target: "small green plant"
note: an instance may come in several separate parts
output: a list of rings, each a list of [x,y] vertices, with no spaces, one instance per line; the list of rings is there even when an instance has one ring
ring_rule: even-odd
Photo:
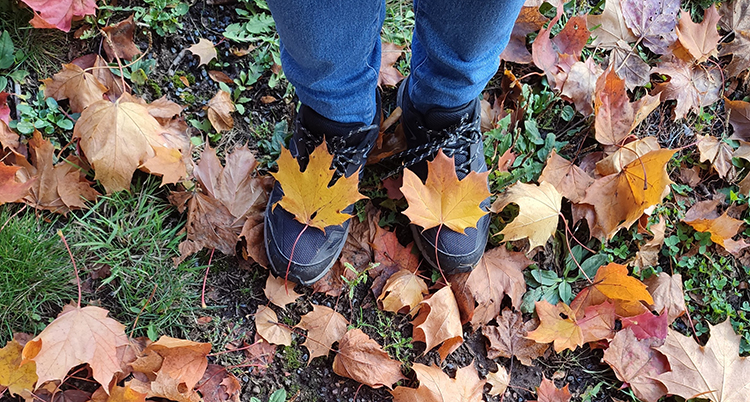
[[[341,279],[344,283],[347,289],[347,293],[350,300],[352,300],[357,286],[363,283],[366,283],[369,277],[367,273],[369,270],[379,266],[379,263],[370,263],[368,267],[360,272],[358,272],[349,262],[344,262],[344,266],[346,270],[354,273],[355,277],[352,279],[345,278],[347,277],[342,274]]]
[[[69,131],[73,129],[75,119],[79,118],[79,114],[65,115],[54,98],[45,98],[43,92],[39,91],[34,95],[27,95],[19,96],[23,101],[16,106],[18,115],[18,119],[11,121],[9,125],[12,128],[25,135],[31,135],[36,129],[47,135],[59,134],[63,131]],[[64,138],[70,136],[62,136],[60,135],[56,138]]]
[[[9,78],[17,82],[22,83],[28,74],[29,73],[25,70],[17,68],[26,57],[22,49],[16,50],[12,40],[8,31],[3,31],[0,35],[0,92],[4,91],[8,86]]]
[[[0,311],[0,343],[4,344],[12,338],[14,332],[37,333],[46,326],[65,305],[76,299],[76,288],[72,265],[66,250],[56,232],[59,228],[66,236],[70,233],[68,225],[60,225],[55,216],[38,217],[31,211],[19,211],[20,206],[8,205],[0,206],[0,303],[3,307]]]
[[[284,389],[280,389],[275,391],[270,395],[268,402],[285,402],[287,397],[287,393]],[[251,397],[249,402],[261,402],[261,400],[255,397]]]
[[[135,21],[140,21],[146,24],[160,36],[167,36],[175,34],[177,30],[183,27],[181,20],[189,11],[189,2],[174,0],[143,0],[147,7],[136,6],[134,7],[127,7],[104,5],[99,6],[100,11],[97,16],[87,16],[86,21],[90,24],[96,26],[105,26],[115,12],[122,12],[133,13]],[[85,35],[82,39],[87,39],[96,35],[95,30],[91,29]]]
[[[374,323],[369,323],[364,311],[360,306],[357,319],[350,327],[363,328],[368,328],[374,331],[377,336],[383,339],[383,349],[398,360],[404,363],[408,363],[412,357],[411,352],[413,348],[412,338],[404,336],[402,332],[398,330],[398,326],[394,319],[394,315],[390,313],[377,309]]]
[[[270,129],[270,124],[265,124],[259,127],[256,131],[256,136],[261,138],[258,142],[258,146],[261,154],[260,165],[266,169],[270,169],[276,164],[276,160],[280,154],[282,147],[285,147],[291,134],[286,119],[274,124],[272,132]]]

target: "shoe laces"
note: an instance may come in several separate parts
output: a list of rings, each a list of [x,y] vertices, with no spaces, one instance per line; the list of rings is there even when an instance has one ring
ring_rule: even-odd
[[[346,174],[346,171],[353,165],[361,167],[366,161],[365,157],[367,144],[364,140],[353,146],[347,145],[348,140],[372,129],[372,126],[363,126],[343,136],[324,137],[327,145],[328,151],[333,157],[331,166],[335,171],[332,178],[331,183],[334,183],[337,179]],[[300,152],[297,158],[301,165],[306,166],[309,160],[309,155],[322,141],[321,136],[312,134],[307,128],[300,126],[298,130],[300,137],[297,141],[298,145],[303,145],[306,152]]]
[[[407,168],[434,157],[441,148],[447,157],[464,156],[456,159],[462,160],[455,167],[456,172],[465,176],[470,173],[472,164],[476,159],[476,154],[470,152],[470,148],[481,141],[481,133],[476,122],[471,120],[468,115],[464,115],[458,124],[441,130],[430,129],[418,124],[417,129],[426,135],[427,141],[423,144],[383,159],[383,161],[404,160],[401,165],[381,176],[381,180],[394,175]]]

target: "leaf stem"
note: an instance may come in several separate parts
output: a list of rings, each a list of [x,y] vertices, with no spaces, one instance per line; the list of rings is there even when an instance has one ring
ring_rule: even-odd
[[[298,235],[293,244],[291,252],[289,258],[289,262],[286,270],[285,277],[285,290],[287,295],[289,295],[288,286],[288,278],[295,249],[302,235],[309,226],[309,224],[305,224],[305,225]]]
[[[440,265],[439,259],[438,256],[438,248],[439,246],[438,241],[440,232],[443,226],[442,222],[438,227],[438,229],[436,233],[435,246],[435,261],[438,269],[443,279],[447,286],[451,286],[447,279]]]
[[[79,273],[75,261],[70,248],[62,231],[63,230],[58,230],[57,233],[60,237],[65,246],[67,250],[73,266],[76,279],[77,282],[78,298],[77,306],[80,310],[81,306],[82,293]]]
[[[202,287],[201,296],[201,307],[206,310],[207,306],[205,302],[205,290],[206,286],[207,278],[211,265],[212,259],[216,248],[212,248],[211,252],[207,266],[204,276]]]

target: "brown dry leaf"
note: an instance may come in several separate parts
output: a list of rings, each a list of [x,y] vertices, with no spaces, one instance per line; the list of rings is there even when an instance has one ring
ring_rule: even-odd
[[[623,141],[648,115],[652,111],[659,105],[658,97],[644,96],[641,100],[630,103],[625,87],[625,82],[610,67],[599,79],[596,86],[596,95],[594,100],[596,140],[604,145],[621,145]]]
[[[302,345],[308,349],[309,353],[308,362],[318,356],[327,356],[333,343],[338,342],[344,335],[347,331],[348,321],[339,313],[329,307],[312,304],[313,310],[302,316],[300,322],[294,327],[303,329],[308,331],[306,339]]]
[[[245,246],[242,253],[243,258],[247,259],[251,259],[262,267],[266,268],[270,267],[266,251],[264,239],[264,214],[256,214],[248,216],[243,226],[239,236],[245,239]]]
[[[665,238],[666,220],[660,216],[658,222],[651,225],[650,230],[653,234],[653,238],[641,246],[635,257],[633,264],[635,267],[644,268],[658,265],[658,258]],[[654,309],[657,311],[661,311],[661,309]]]
[[[661,272],[648,278],[643,282],[647,285],[649,293],[652,295],[654,302],[650,307],[655,311],[666,311],[669,323],[673,322],[676,318],[686,313],[687,310],[683,290],[682,278],[680,274],[675,274],[671,276],[665,272]]]
[[[100,387],[92,394],[89,402],[145,402],[146,400],[147,394],[138,392],[127,385],[123,387],[115,385],[109,391],[109,396],[106,392],[106,387]],[[63,402],[55,398],[53,402]]]
[[[718,55],[717,46],[721,38],[716,27],[721,18],[714,4],[704,11],[703,21],[699,24],[694,23],[691,18],[690,13],[682,11],[676,31],[679,42],[692,57],[696,63],[704,63],[709,57]]]
[[[508,44],[500,56],[501,60],[522,64],[527,64],[532,62],[532,54],[527,50],[526,43],[526,39],[528,34],[539,31],[548,19],[541,14],[538,6],[523,6],[514,24]]]
[[[657,137],[646,137],[628,143],[621,147],[605,158],[596,163],[596,172],[599,177],[621,172],[623,167],[632,162],[637,160],[649,152],[661,149]]]
[[[501,306],[505,294],[509,297],[513,306],[519,309],[523,295],[526,291],[526,284],[522,271],[532,263],[522,252],[510,252],[504,247],[496,247],[484,253],[478,264],[471,272],[466,281],[466,286],[477,305],[474,309],[474,314],[470,321],[474,329],[486,324],[497,317],[501,310]]]
[[[551,40],[549,36],[551,30],[563,14],[562,5],[558,5],[556,15],[550,22],[547,27],[540,30],[532,46],[532,58],[535,65],[544,71],[551,86],[557,90],[561,90],[571,65],[580,59],[581,51],[586,44],[590,33],[586,27],[586,18],[582,16],[576,16],[569,19],[563,29]]]
[[[586,196],[580,203],[592,205],[595,213],[595,222],[588,221],[592,237],[611,239],[620,228],[628,228],[639,219],[646,209],[659,203],[668,192],[671,181],[666,171],[666,165],[676,150],[657,150],[648,153],[623,167],[620,173],[614,174],[595,180],[586,192]]]
[[[381,41],[381,59],[378,82],[378,86],[383,87],[383,86],[394,87],[402,80],[406,77],[397,69],[394,66],[403,53],[403,47],[392,43]]]
[[[255,323],[257,333],[266,341],[272,344],[290,346],[292,341],[292,333],[291,329],[284,325],[279,323],[276,313],[269,306],[259,306],[255,314]]]
[[[293,158],[289,150],[282,148],[277,162],[279,169],[277,173],[271,173],[284,190],[284,195],[274,208],[280,206],[293,215],[299,222],[325,231],[325,226],[341,225],[352,216],[342,211],[347,207],[357,201],[366,197],[358,192],[359,170],[348,177],[340,177],[332,186],[328,186],[335,170],[330,168],[333,158],[328,149],[324,140],[310,155],[308,164],[304,172],[300,171],[299,162]]]
[[[724,102],[725,108],[729,114],[728,119],[734,130],[731,139],[745,141],[750,141],[750,102],[746,102],[741,100],[731,100],[725,97]],[[0,123],[0,131],[2,130],[2,126]],[[0,134],[0,138],[2,138],[2,134]]]
[[[294,290],[295,283],[289,282],[282,278],[278,278],[271,273],[269,273],[264,289],[264,293],[266,297],[270,302],[279,307],[284,308],[289,304],[293,302],[302,295],[297,293]]]
[[[160,369],[156,373],[156,379],[150,386],[155,390],[162,388],[167,389],[172,387],[172,380],[184,385],[188,390],[192,390],[204,375],[208,364],[207,356],[210,352],[212,345],[208,343],[201,343],[165,336],[161,336],[157,342],[151,343],[144,352],[153,351],[163,358]]]
[[[37,383],[41,385],[48,381],[63,380],[71,368],[86,363],[91,367],[94,379],[102,385],[108,386],[115,374],[120,371],[120,365],[117,359],[117,348],[129,343],[122,324],[107,316],[109,311],[91,305],[83,308],[66,305],[60,315],[32,340],[25,345],[22,354],[24,361],[34,361],[36,365],[36,373],[39,378]]]
[[[61,70],[52,77],[42,80],[45,87],[45,96],[54,98],[56,100],[68,99],[69,101],[71,110],[75,113],[81,113],[84,109],[93,104],[102,100],[104,95],[109,89],[93,75],[72,63],[63,65]]]
[[[700,201],[693,205],[686,213],[682,221],[693,227],[696,231],[703,232],[709,232],[713,242],[725,248],[731,249],[726,243],[732,239],[738,232],[744,223],[744,221],[730,217],[726,211],[720,216],[715,210],[721,202],[720,198],[712,201]]]
[[[459,310],[456,300],[450,287],[445,286],[420,303],[419,313],[413,321],[413,340],[426,343],[425,353],[442,344],[438,350],[441,360],[445,360],[446,356],[456,350],[463,342],[462,329]]]
[[[666,394],[666,387],[655,379],[658,375],[668,371],[669,367],[666,357],[652,347],[661,346],[661,340],[654,338],[650,338],[642,340],[637,339],[631,328],[625,328],[617,333],[604,353],[603,360],[610,365],[618,378],[632,388],[636,396],[644,402],[656,402]]]
[[[191,193],[174,193],[169,197],[181,213],[187,201],[188,215],[186,228],[188,237],[179,246],[181,256],[176,260],[178,263],[188,256],[204,248],[214,248],[227,255],[234,255],[237,243],[240,235],[246,236],[250,248],[252,227],[245,225],[249,221],[257,222],[254,227],[259,226],[262,241],[262,213],[265,208],[272,182],[269,178],[252,176],[258,164],[252,152],[246,147],[237,148],[226,156],[225,167],[222,167],[214,149],[207,146],[202,152],[200,161],[196,165],[193,172],[199,184],[197,192]],[[259,246],[264,248],[261,240]]]
[[[558,353],[566,349],[574,350],[585,343],[605,339],[609,339],[613,336],[615,327],[615,306],[608,301],[602,304],[589,306],[584,309],[578,310],[578,314],[567,305],[561,302],[555,306],[543,300],[536,303],[536,311],[539,316],[540,324],[535,330],[528,333],[527,338],[543,344],[554,342],[553,347]]]
[[[688,111],[692,110],[697,111],[718,101],[722,86],[721,71],[716,67],[696,66],[674,57],[672,60],[660,63],[652,69],[652,73],[663,74],[670,77],[669,81],[655,85],[654,95],[660,95],[662,101],[675,99],[678,103],[674,109],[674,119],[684,118]]]
[[[208,118],[213,128],[218,132],[231,130],[234,126],[234,121],[231,115],[236,109],[229,93],[220,89],[209,102],[206,107]]]
[[[228,372],[223,366],[215,364],[209,364],[206,369],[202,379],[198,383],[195,388],[203,397],[204,402],[222,402],[227,401],[236,402],[240,402],[240,396],[241,386],[237,378],[232,374]]]
[[[198,43],[190,46],[187,50],[199,57],[199,66],[202,65],[208,64],[209,62],[217,57],[217,52],[213,43],[205,38],[200,38]]]
[[[555,386],[554,381],[550,380],[545,377],[543,377],[541,384],[536,390],[538,400],[529,402],[569,402],[572,396],[568,389],[567,383],[564,388],[560,389]]]
[[[80,145],[94,169],[96,173],[96,179],[100,181],[108,193],[129,189],[133,173],[138,168],[146,166],[151,173],[163,175],[162,183],[174,183],[187,176],[183,153],[188,152],[189,142],[185,133],[179,136],[167,130],[149,112],[149,108],[128,94],[124,94],[115,102],[100,100],[85,109],[74,128],[73,138],[80,139]]]
[[[22,167],[16,177],[31,185],[28,193],[22,200],[34,208],[47,210],[65,215],[71,210],[88,208],[85,201],[94,201],[100,194],[91,187],[92,183],[87,180],[83,167],[79,170],[78,166],[86,166],[80,159],[73,157],[62,161],[56,165],[53,165],[55,147],[47,140],[43,139],[39,132],[35,131],[34,135],[29,142],[29,161],[17,155],[17,165]]]
[[[402,269],[412,272],[416,271],[419,264],[419,259],[417,254],[413,253],[414,247],[412,242],[405,247],[400,244],[395,233],[384,229],[377,225],[373,238],[372,247],[374,254],[374,261],[380,265],[369,270],[368,272],[374,279],[371,289],[376,297],[380,296],[387,280],[394,273]]]
[[[620,41],[612,50],[610,57],[610,65],[618,75],[625,80],[625,84],[628,89],[633,90],[637,87],[647,85],[650,81],[650,66],[642,59],[640,55],[633,51],[626,42]]]
[[[502,366],[498,366],[498,371],[488,373],[486,377],[487,383],[491,385],[491,389],[488,393],[493,396],[496,396],[504,393],[507,389],[510,384],[510,376],[506,369]]]
[[[228,84],[233,84],[233,80],[225,73],[221,71],[215,70],[209,70],[208,73],[209,77],[216,82],[222,82]]]
[[[616,47],[620,41],[629,42],[635,42],[637,38],[626,24],[621,11],[619,0],[607,0],[604,5],[604,9],[601,15],[587,15],[587,25],[595,38],[590,46],[598,46],[604,48],[609,48]]]
[[[677,24],[677,17],[680,10],[680,0],[620,0],[624,20],[626,24],[641,41],[644,45],[656,54],[668,54],[670,47],[676,40],[675,28]]]
[[[7,125],[4,121],[0,121],[0,155],[3,148],[7,148],[12,150],[16,149],[19,145],[19,135],[12,131]]]
[[[17,180],[16,175],[21,168],[20,166],[8,166],[0,163],[0,205],[19,201],[27,195],[32,185],[35,184],[35,180],[23,182]]]
[[[678,395],[688,399],[699,397],[714,402],[745,402],[750,391],[750,384],[747,380],[747,374],[750,370],[750,362],[747,357],[739,357],[740,336],[736,335],[729,320],[714,326],[709,324],[710,337],[704,348],[690,338],[670,329],[665,344],[657,349],[668,358],[671,371],[659,375],[657,379],[665,385],[669,394]]]
[[[524,365],[529,366],[533,365],[533,360],[543,355],[548,350],[548,344],[544,343],[538,343],[533,340],[527,338],[528,333],[534,330],[539,324],[538,320],[533,319],[524,323],[523,318],[520,312],[512,312],[508,309],[504,309],[501,314],[496,319],[498,326],[486,326],[482,327],[482,334],[491,342],[487,346],[487,357],[490,359],[495,359],[499,357],[504,357],[508,358],[515,357]]]
[[[423,279],[414,272],[405,269],[401,269],[389,277],[377,302],[382,305],[383,310],[396,313],[401,312],[407,313],[412,317],[419,311],[415,308],[423,301],[425,295],[429,294],[427,285]]]
[[[725,178],[731,181],[736,174],[736,172],[732,163],[733,150],[730,145],[716,137],[708,135],[705,136],[697,135],[698,140],[697,144],[700,154],[700,162],[709,162],[714,168],[721,178]]]
[[[403,212],[410,219],[412,223],[426,229],[444,225],[454,231],[462,233],[469,227],[475,227],[479,219],[488,213],[480,208],[480,203],[490,196],[487,186],[487,179],[490,172],[471,172],[461,180],[458,179],[454,163],[454,158],[449,158],[440,150],[433,161],[427,162],[428,170],[427,179],[425,183],[414,173],[406,168],[403,175],[403,183],[401,190],[410,206]]]
[[[562,196],[553,185],[547,182],[542,182],[538,185],[519,182],[513,185],[492,204],[491,211],[498,213],[510,203],[519,205],[519,215],[500,232],[504,237],[505,242],[528,238],[530,251],[539,246],[543,246],[557,229],[561,206]]]
[[[337,374],[351,379],[374,388],[385,386],[389,388],[399,380],[406,379],[401,373],[401,363],[390,358],[380,345],[359,329],[353,328],[347,332],[339,342],[339,350],[334,359],[333,366],[333,371]]]
[[[394,402],[482,402],[483,387],[487,381],[480,379],[472,361],[469,365],[457,370],[455,378],[451,378],[438,367],[434,366],[427,366],[416,362],[412,367],[421,385],[416,389],[399,386],[391,392],[394,398]]]
[[[0,349],[0,388],[6,387],[11,396],[16,395],[28,399],[33,398],[32,393],[38,378],[36,372],[36,363],[32,361],[22,364],[22,352],[23,348],[15,339],[6,344],[6,346]]]
[[[113,60],[117,57],[127,62],[133,60],[134,57],[141,54],[140,49],[135,45],[134,40],[135,24],[132,14],[130,17],[116,24],[101,28],[109,39],[103,41],[103,48],[107,55],[109,61]],[[110,45],[110,41],[114,45],[114,49]]]
[[[723,43],[719,56],[732,55],[732,60],[725,70],[729,77],[735,77],[747,69],[750,64],[750,26],[747,21],[750,21],[748,5],[742,1],[723,2],[719,12],[723,16],[719,24],[727,31],[733,31],[734,35],[734,39],[728,43]]]
[[[572,65],[567,73],[567,77],[564,82],[561,93],[562,97],[573,102],[577,110],[584,116],[588,116],[594,113],[592,105],[598,79],[603,73],[602,68],[590,57],[584,62],[577,61]]]
[[[584,197],[587,189],[595,180],[579,167],[575,165],[571,162],[558,155],[554,148],[548,156],[545,167],[542,172],[538,180],[540,182],[547,182],[553,185],[561,195],[574,203],[579,203]]]

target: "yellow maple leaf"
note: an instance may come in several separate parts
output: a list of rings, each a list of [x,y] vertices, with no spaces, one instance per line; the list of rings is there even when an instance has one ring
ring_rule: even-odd
[[[440,150],[433,161],[427,163],[428,167],[427,179],[425,183],[414,173],[409,170],[404,170],[403,183],[401,190],[409,205],[403,213],[410,218],[411,222],[425,229],[444,225],[454,231],[462,233],[469,227],[476,227],[478,220],[488,212],[480,209],[480,203],[490,196],[487,186],[487,179],[490,172],[471,172],[461,180],[458,179],[453,158],[449,158]]]
[[[36,372],[36,365],[33,361],[22,364],[22,358],[21,353],[23,348],[15,339],[6,344],[6,346],[0,349],[0,386],[7,388],[11,395],[19,395],[31,400],[31,392],[34,388],[34,385],[38,378]]]
[[[554,186],[547,182],[543,182],[538,185],[528,184],[519,182],[509,188],[507,192],[497,199],[492,207],[492,212],[500,212],[508,203],[516,203],[519,207],[519,215],[503,229],[504,241],[510,241],[528,238],[531,250],[538,246],[543,246],[554,233],[557,227],[561,206],[562,196]]]
[[[359,170],[348,177],[340,177],[333,185],[329,186],[335,170],[330,168],[333,157],[328,151],[324,140],[309,156],[309,162],[304,172],[301,171],[298,161],[293,158],[289,150],[283,148],[277,162],[279,169],[278,173],[271,173],[280,184],[284,192],[280,201],[275,204],[274,208],[280,206],[293,215],[299,222],[325,231],[325,227],[340,225],[350,218],[350,214],[341,211],[357,201],[366,197],[358,192]]]

